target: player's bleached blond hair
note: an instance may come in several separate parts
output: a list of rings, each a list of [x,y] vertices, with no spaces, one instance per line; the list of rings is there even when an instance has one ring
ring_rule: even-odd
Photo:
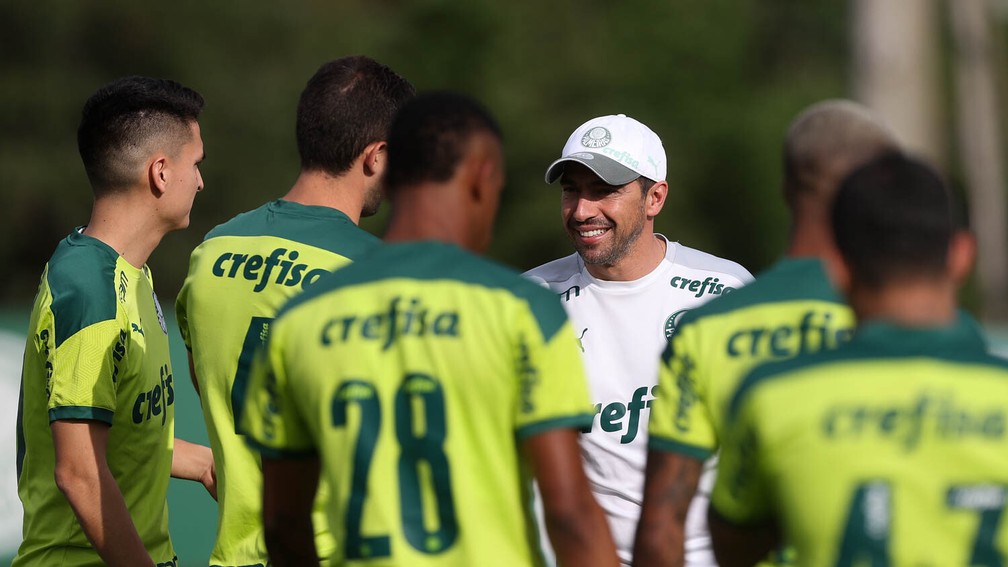
[[[828,206],[842,179],[854,169],[883,154],[902,151],[895,134],[865,107],[852,101],[840,99],[830,99],[812,105],[800,113],[789,125],[784,145],[784,196],[790,208],[794,209],[799,199],[812,198]]]

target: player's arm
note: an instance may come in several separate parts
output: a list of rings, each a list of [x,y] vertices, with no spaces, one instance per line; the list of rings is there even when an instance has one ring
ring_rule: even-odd
[[[188,442],[175,437],[171,469],[171,476],[179,479],[199,481],[216,501],[217,496],[215,465],[211,449],[205,446]]]
[[[311,516],[313,504],[319,481],[320,465],[318,458],[305,458],[295,459],[271,458],[264,454],[262,458],[263,486],[263,516],[266,544],[273,567],[319,565]]]
[[[522,449],[531,466],[542,496],[547,531],[560,565],[584,567],[619,565],[616,550],[603,513],[590,491],[588,481],[583,471],[576,429],[550,429],[528,437],[522,441]]]
[[[770,523],[743,526],[735,524],[724,518],[712,505],[708,512],[708,521],[716,560],[720,567],[746,567],[751,566],[765,559],[770,553],[781,545],[781,538],[776,524]]]
[[[685,525],[687,513],[694,496],[703,468],[703,461],[683,454],[652,449],[648,454],[642,511],[637,530],[633,555],[636,566],[680,566],[684,564],[685,552]]]
[[[127,508],[123,495],[108,466],[106,455],[110,426],[99,421],[70,419],[53,421],[51,425],[55,452],[55,482],[71,506],[85,534],[104,562],[111,567],[124,566],[154,566],[153,562],[144,546]]]

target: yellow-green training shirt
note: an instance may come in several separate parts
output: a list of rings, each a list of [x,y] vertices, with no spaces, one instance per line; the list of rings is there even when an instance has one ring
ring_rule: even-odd
[[[758,277],[753,283],[685,314],[664,352],[659,370],[659,391],[653,403],[649,428],[649,449],[674,452],[705,460],[717,450],[727,403],[744,375],[754,367],[762,363],[835,348],[849,339],[853,332],[854,315],[832,287],[818,259],[796,259],[784,258]]]
[[[1008,363],[986,354],[986,346],[972,321],[962,316],[954,326],[913,330],[875,322],[860,328],[851,342],[834,351],[759,367],[745,378],[730,402],[718,478],[711,502],[716,514],[735,524],[750,525],[779,522],[786,540],[795,545],[799,565],[834,566],[1004,565],[1008,544],[1008,524],[1002,519],[1008,484]]]
[[[342,212],[328,207],[308,206],[278,199],[236,217],[212,230],[191,255],[189,272],[175,306],[181,334],[193,358],[204,418],[216,464],[218,495],[218,530],[210,560],[212,566],[262,566],[268,562],[261,517],[262,479],[259,457],[236,432],[248,370],[256,348],[262,345],[272,319],[282,304],[329,272],[344,265],[380,240],[357,226]],[[324,512],[320,507],[314,518],[317,549],[327,557],[332,552],[334,543],[327,526]]]
[[[106,459],[144,546],[158,567],[176,567],[177,561],[168,532],[167,491],[170,477],[174,434],[174,388],[167,331],[148,267],[134,268],[105,243],[76,231],[60,242],[46,266],[32,312],[24,356],[18,417],[17,454],[18,493],[24,507],[23,539],[13,566],[79,567],[104,565],[86,537],[74,513],[54,479],[55,457],[50,423],[65,419],[93,420],[110,425]]]
[[[333,565],[407,565],[411,566],[538,565],[542,563],[531,506],[530,479],[518,451],[521,439],[555,428],[588,426],[593,416],[577,341],[556,295],[520,277],[518,273],[444,243],[423,242],[385,245],[324,280],[286,306],[274,322],[263,357],[254,366],[246,403],[245,422],[251,440],[267,455],[282,459],[317,454],[334,494],[328,510],[339,542]]]

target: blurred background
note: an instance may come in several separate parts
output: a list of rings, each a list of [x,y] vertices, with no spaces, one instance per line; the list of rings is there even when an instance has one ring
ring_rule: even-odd
[[[0,446],[12,437],[20,359],[27,316],[43,265],[59,240],[87,220],[92,197],[76,149],[76,129],[82,102],[103,84],[121,75],[141,74],[175,79],[201,92],[208,102],[200,121],[207,155],[202,168],[206,188],[197,198],[190,229],[168,235],[149,261],[167,315],[186,272],[189,252],[214,225],[285,193],[298,172],[293,120],[299,91],[322,62],[344,55],[364,53],[388,65],[422,89],[453,88],[478,97],[495,113],[504,129],[509,178],[490,256],[523,270],[572,251],[559,223],[559,189],[545,184],[542,175],[575,127],[592,116],[624,112],[649,125],[662,137],[668,157],[670,198],[656,226],[672,240],[738,261],[757,274],[780,254],[788,227],[780,190],[780,143],[790,119],[804,107],[823,98],[848,97],[868,104],[886,119],[906,144],[935,164],[967,202],[970,220],[981,242],[977,270],[962,296],[965,307],[985,323],[999,345],[1008,316],[1008,237],[1005,230],[1004,140],[1007,0],[744,0],[499,2],[486,0],[339,0],[149,3],[120,0],[100,2],[5,0],[0,6],[0,265],[5,266],[0,283],[0,386],[12,386],[3,400]],[[172,533],[185,565],[206,564],[216,516],[213,503],[195,487],[172,484]],[[21,540],[11,444],[9,460],[0,459],[0,562]],[[206,442],[196,397],[188,388],[176,407],[178,436]],[[379,235],[385,223],[385,210],[361,225]],[[184,351],[173,365],[178,384],[187,384]]]

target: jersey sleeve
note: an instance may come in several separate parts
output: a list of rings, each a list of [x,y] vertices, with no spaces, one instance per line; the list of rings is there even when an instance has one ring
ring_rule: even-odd
[[[298,397],[289,378],[284,346],[286,339],[283,321],[273,321],[264,348],[258,349],[252,364],[241,417],[240,432],[246,435],[249,444],[266,456],[272,458],[292,458],[311,456],[317,453],[314,439],[310,432],[298,401]]]
[[[677,453],[705,461],[717,448],[718,441],[711,414],[708,409],[708,400],[700,366],[705,361],[695,347],[697,335],[696,327],[686,326],[674,335],[662,355],[659,365],[658,389],[653,403],[649,425],[649,449]]]
[[[774,499],[773,488],[765,467],[765,449],[760,433],[757,409],[750,395],[736,415],[728,418],[723,441],[720,449],[717,479],[711,497],[711,506],[722,518],[739,525],[759,525],[773,518],[775,512],[772,503]]]
[[[52,339],[50,328],[44,328],[35,336],[50,348],[47,365],[51,365],[51,373],[48,382],[48,411],[50,421],[65,419],[86,419],[112,423],[116,406],[117,378],[119,365],[124,363],[127,345],[128,332],[124,318],[117,314],[113,318],[92,323],[72,333],[60,343]],[[53,313],[54,325],[62,325],[57,319],[61,317],[73,320],[75,315],[64,310]]]
[[[579,428],[589,425],[593,418],[586,376],[574,332],[557,298],[544,290],[550,300],[538,304],[539,313],[525,313],[518,318],[518,338],[515,356],[519,391],[515,410],[516,434],[520,439],[556,428]]]

